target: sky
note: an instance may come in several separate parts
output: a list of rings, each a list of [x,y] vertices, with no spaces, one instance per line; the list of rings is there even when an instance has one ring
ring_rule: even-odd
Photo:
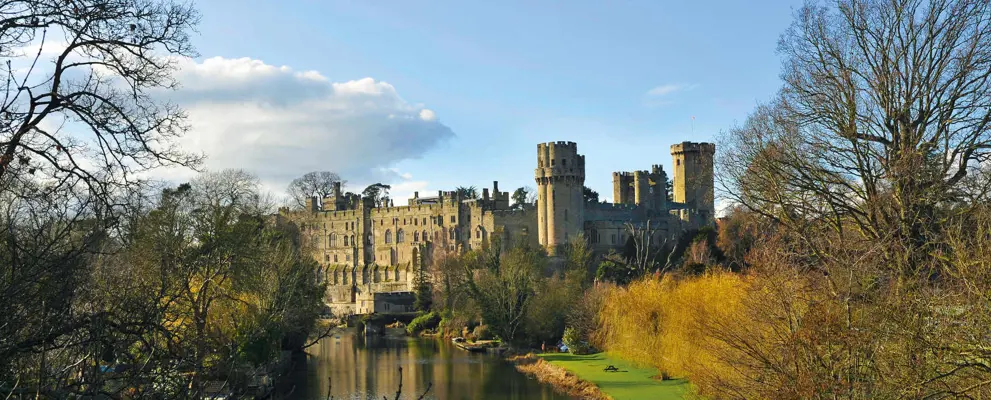
[[[490,187],[497,180],[502,191],[533,185],[537,143],[552,141],[574,141],[586,159],[586,185],[611,201],[611,172],[649,169],[652,164],[662,164],[671,175],[670,145],[684,141],[713,141],[718,134],[742,122],[758,102],[769,100],[780,86],[780,58],[775,50],[779,36],[790,24],[800,1],[725,2],[641,1],[471,1],[203,0],[196,3],[203,17],[193,40],[201,56],[185,62],[177,75],[183,86],[173,97],[189,111],[192,130],[181,143],[208,156],[207,169],[242,168],[257,174],[269,189],[281,192],[292,178],[317,169],[336,172],[349,182],[346,189],[358,192],[372,182],[391,183],[397,206],[418,190],[422,197],[459,186]]]

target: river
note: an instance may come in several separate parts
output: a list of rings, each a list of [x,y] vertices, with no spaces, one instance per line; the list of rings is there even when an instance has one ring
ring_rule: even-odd
[[[384,396],[391,400],[399,386],[399,367],[402,367],[402,399],[416,399],[426,390],[428,383],[434,384],[425,399],[472,399],[513,400],[522,399],[563,400],[569,397],[554,392],[551,388],[516,371],[514,367],[497,356],[471,353],[460,350],[447,341],[406,337],[401,330],[389,330],[384,337],[364,337],[349,329],[323,339],[308,349],[305,357],[298,357],[290,374],[282,379],[279,386],[291,390],[290,394],[279,398],[308,399],[327,399],[329,385],[334,399],[380,399]]]

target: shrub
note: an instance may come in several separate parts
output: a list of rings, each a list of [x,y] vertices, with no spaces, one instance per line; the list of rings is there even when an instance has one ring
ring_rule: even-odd
[[[476,340],[489,340],[493,339],[493,336],[489,329],[487,325],[480,325],[474,328],[472,333]]]
[[[445,311],[444,317],[440,320],[439,327],[445,336],[465,336],[465,331],[469,323],[468,319],[460,315],[457,315],[449,311]]]
[[[579,331],[571,327],[567,327],[564,331],[562,341],[568,348],[569,352],[576,354],[589,354],[593,351],[587,339],[582,336]]]
[[[427,329],[433,329],[437,327],[441,320],[440,316],[433,312],[424,314],[417,317],[410,322],[406,329],[409,335],[415,335]]]

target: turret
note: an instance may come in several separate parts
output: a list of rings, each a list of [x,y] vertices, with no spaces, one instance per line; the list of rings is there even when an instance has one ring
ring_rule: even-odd
[[[582,232],[584,221],[584,204],[583,193],[585,173],[585,160],[583,155],[577,154],[577,143],[561,141],[537,144],[537,166],[535,173],[538,195],[537,211],[539,243],[547,248],[549,254],[556,255],[559,247],[565,244],[572,238]]]
[[[684,142],[670,147],[674,165],[673,194],[673,202],[684,203],[687,208],[694,210],[698,213],[702,223],[707,223],[713,219],[715,214],[714,205],[714,178],[713,161],[715,150],[715,145],[711,143]],[[683,214],[683,219],[688,219]]]

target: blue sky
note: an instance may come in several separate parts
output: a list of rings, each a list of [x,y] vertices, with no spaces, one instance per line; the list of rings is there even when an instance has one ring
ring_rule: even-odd
[[[611,198],[611,171],[645,169],[658,162],[671,172],[670,144],[687,140],[706,141],[744,119],[758,101],[769,99],[779,86],[780,59],[775,51],[778,37],[788,26],[800,1],[733,2],[599,1],[290,1],[210,0],[197,3],[203,17],[196,40],[201,62],[210,58],[249,59],[271,66],[285,66],[297,73],[314,71],[331,83],[367,79],[391,85],[398,97],[415,109],[428,109],[437,125],[427,134],[410,134],[408,139],[400,128],[390,146],[411,146],[383,159],[357,152],[348,156],[372,159],[364,167],[391,170],[394,174],[369,175],[315,155],[304,166],[287,159],[286,172],[271,180],[273,186],[284,185],[285,174],[301,174],[310,169],[341,170],[355,190],[375,179],[396,185],[395,195],[402,198],[413,190],[430,193],[460,185],[490,186],[497,179],[503,191],[526,185],[532,186],[537,142],[564,140],[576,142],[587,160],[586,185]],[[336,127],[310,135],[335,155]],[[246,164],[246,168],[263,174],[277,162]],[[292,129],[254,133],[292,139]],[[362,127],[349,125],[360,136]]]

